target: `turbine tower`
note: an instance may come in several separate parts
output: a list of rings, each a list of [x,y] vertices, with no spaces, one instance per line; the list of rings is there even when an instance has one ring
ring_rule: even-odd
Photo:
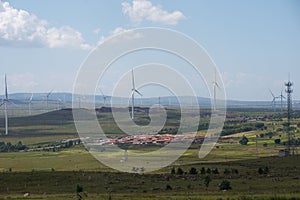
[[[283,99],[287,99],[286,98],[283,94],[283,90],[281,90],[281,93],[279,97],[281,100],[281,112],[283,112]]]
[[[132,100],[132,107],[131,112],[132,116],[131,114],[132,121],[134,118],[134,94],[136,93],[140,95],[141,96],[143,96],[135,87],[134,73],[132,68],[132,92],[131,96]]]
[[[290,77],[288,81],[288,82],[285,83],[285,86],[288,88],[284,91],[287,93],[287,110],[288,126],[288,139],[287,150],[290,155],[291,140],[290,129],[290,123],[292,108],[292,95],[291,95],[293,92],[292,88],[293,84],[290,80]]]
[[[48,111],[48,102],[49,98],[53,91],[52,89],[51,91],[46,94],[46,105]]]
[[[216,108],[216,100],[217,102],[216,97],[216,88],[219,88],[220,90],[220,88],[216,79],[216,69],[215,71],[213,85],[213,89],[214,96],[213,99],[214,97],[214,102],[213,109],[215,112]]]
[[[0,108],[3,104],[4,106],[5,122],[5,135],[8,135],[8,120],[7,107],[7,103],[11,102],[10,101],[8,98],[8,93],[7,84],[6,73],[5,76],[5,96],[1,105],[0,104]]]
[[[29,108],[28,112],[29,110],[29,115],[31,115],[32,114],[31,109],[32,102],[33,98],[33,94],[31,94],[31,96],[28,101],[28,110]]]

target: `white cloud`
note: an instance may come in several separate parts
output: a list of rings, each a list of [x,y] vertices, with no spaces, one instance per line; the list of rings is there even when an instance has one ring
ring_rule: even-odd
[[[80,32],[72,28],[67,26],[59,27],[50,27],[47,21],[39,19],[38,17],[24,10],[18,10],[10,6],[8,2],[4,2],[0,1],[0,45],[5,45],[21,47],[27,46],[34,47],[64,48],[91,49],[90,45],[86,44]]]
[[[122,10],[124,14],[128,14],[131,20],[134,24],[137,24],[143,21],[143,20],[147,20],[153,22],[165,24],[170,25],[175,25],[179,22],[178,21],[186,18],[183,14],[183,13],[179,11],[175,11],[171,13],[162,9],[161,7],[152,5],[153,4],[149,1],[145,0],[133,0],[131,6],[131,4],[127,2],[123,2],[122,5]]]
[[[99,41],[98,44],[99,45],[101,44],[108,39],[112,38],[112,37],[117,35],[122,34],[122,37],[118,38],[119,39],[130,40],[137,39],[142,37],[140,33],[137,33],[133,31],[135,30],[125,29],[121,27],[117,27],[112,31],[110,31],[108,36],[102,36]],[[115,38],[112,42],[117,42]]]

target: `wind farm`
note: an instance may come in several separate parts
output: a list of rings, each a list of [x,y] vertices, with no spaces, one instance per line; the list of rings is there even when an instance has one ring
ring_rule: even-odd
[[[167,1],[149,0],[91,1],[16,1],[0,0],[0,200],[156,200],[300,200],[300,84],[298,76],[300,72],[300,33],[299,2],[291,0],[281,1],[195,1],[191,2],[174,0],[168,5]]]
[[[184,185],[201,181],[209,173],[201,174],[201,168],[216,169],[220,171],[233,170],[238,170],[239,175],[230,178],[232,192],[250,177],[256,182],[265,184],[271,179],[278,179],[289,178],[293,185],[280,185],[280,190],[284,196],[288,194],[282,191],[288,191],[289,195],[299,195],[295,193],[289,193],[296,190],[298,180],[294,179],[299,169],[288,175],[283,172],[285,168],[299,162],[298,147],[300,138],[297,124],[300,124],[300,108],[295,104],[291,104],[291,80],[285,83],[287,96],[285,96],[282,89],[278,97],[269,89],[272,98],[271,107],[269,101],[252,104],[232,101],[228,100],[229,105],[226,122],[216,147],[204,160],[199,160],[195,155],[197,151],[197,146],[202,144],[207,128],[208,117],[214,112],[218,94],[218,84],[215,77],[212,83],[213,93],[213,99],[199,98],[199,102],[207,102],[201,105],[202,111],[197,135],[193,143],[184,155],[172,165],[151,174],[140,175],[139,179],[144,182],[143,186],[134,185],[132,191],[143,196],[144,191],[151,195],[160,195],[162,200],[170,194],[186,198],[185,192],[189,191],[191,197],[201,195],[203,188],[194,185],[189,187]],[[67,176],[72,170],[74,177],[79,178],[78,172],[82,171],[93,179],[104,179],[107,185],[109,181],[105,177],[109,174],[111,182],[117,179],[131,179],[132,175],[125,173],[119,173],[101,164],[91,157],[83,145],[89,139],[78,137],[73,121],[72,110],[70,98],[71,94],[50,92],[42,94],[34,93],[27,93],[25,99],[9,99],[8,83],[5,75],[5,91],[1,105],[0,130],[2,130],[1,141],[13,144],[22,143],[19,151],[17,147],[1,154],[1,178],[21,178],[34,170],[34,176],[44,176],[46,181],[51,174],[57,174],[54,176]],[[109,135],[108,139],[100,138],[92,143],[100,145],[101,149],[109,148],[110,144],[127,146],[124,155],[120,162],[124,163],[128,162],[128,153],[136,151],[152,151],[169,143],[177,132],[180,118],[179,105],[175,104],[171,105],[167,102],[174,97],[153,97],[144,99],[145,105],[135,103],[135,94],[145,97],[136,87],[134,70],[131,70],[131,94],[126,109],[122,108],[120,112],[130,112],[132,118],[137,124],[146,122],[150,104],[160,104],[166,108],[168,116],[165,126],[157,135],[140,136],[135,138],[127,136],[112,120],[111,108],[106,104],[107,98],[117,98],[105,96],[101,90],[96,102],[97,117],[101,125]],[[48,191],[40,186],[37,190],[27,186],[25,190],[34,198],[51,199],[68,197],[73,189],[67,186],[63,186],[65,192],[54,192],[55,186],[48,195],[41,195],[39,191]],[[107,190],[99,189],[97,195],[90,185],[93,181],[83,179],[79,183],[90,193],[87,198],[106,198]],[[126,188],[125,184],[121,182],[114,186],[110,186],[110,194],[114,199],[126,195],[131,199],[135,198],[122,189],[117,191],[116,188]],[[210,198],[217,198],[221,194],[216,190],[218,177],[224,175],[209,175],[216,181],[208,190]],[[259,199],[262,191],[267,198],[272,198],[272,190],[257,186],[251,189]],[[166,181],[157,181],[162,174],[171,178],[166,184],[173,188],[178,184],[182,185],[176,189],[165,190]],[[233,194],[231,191],[226,194],[236,198],[249,192],[249,188],[243,188]],[[256,171],[265,167],[269,168],[268,176],[256,176]],[[34,180],[33,184],[46,185],[52,185],[51,181],[46,183],[42,180]],[[190,173],[191,168],[199,170],[199,180]],[[18,160],[6,160],[16,156],[22,156],[22,165],[18,164]],[[34,161],[41,159],[51,159],[51,165]],[[7,185],[12,193],[18,192],[8,180]],[[240,143],[245,136],[248,141],[246,145]],[[24,110],[22,115],[17,115],[16,109]],[[184,175],[177,175],[179,168],[184,171]],[[188,101],[182,106],[193,108]],[[280,99],[280,109],[275,107],[278,99]],[[18,102],[18,106],[8,105],[11,102]],[[275,186],[280,182],[275,181],[270,185]],[[134,168],[133,172],[138,172],[140,168]],[[185,181],[180,181],[179,177],[185,177]],[[18,172],[18,176],[9,172]],[[252,166],[246,169],[243,165]],[[288,129],[285,128],[286,124],[290,125]],[[57,185],[66,184],[63,181]],[[61,155],[67,159],[60,159]],[[10,109],[14,108],[14,114]],[[146,112],[138,112],[143,109]],[[10,123],[7,122],[10,115]],[[3,191],[0,195],[6,195]],[[16,93],[11,95],[17,97]],[[225,178],[229,178],[225,173]],[[68,160],[69,164],[64,163]],[[93,171],[97,171],[97,175]]]

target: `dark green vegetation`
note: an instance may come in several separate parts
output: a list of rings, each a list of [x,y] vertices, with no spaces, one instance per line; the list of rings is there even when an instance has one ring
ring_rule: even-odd
[[[287,130],[285,114],[279,113],[273,113],[269,110],[249,109],[230,109],[226,121],[223,135],[208,156],[203,159],[198,159],[198,152],[201,144],[193,144],[188,151],[170,166],[149,174],[138,174],[120,173],[98,162],[83,148],[82,144],[63,149],[57,152],[12,152],[0,153],[0,199],[130,199],[249,199],[300,199],[300,158],[295,150],[295,156],[279,158],[278,154],[279,150],[283,150],[287,141]],[[25,146],[29,148],[45,147],[59,144],[61,139],[78,137],[74,124],[71,110],[66,109],[29,117],[16,117],[10,118],[10,136],[1,136],[0,141],[1,146]],[[111,114],[98,109],[97,115],[100,122],[109,137],[119,137],[124,134],[115,124]],[[177,130],[181,114],[175,109],[169,109],[167,123],[161,133],[171,133]],[[300,120],[296,111],[292,120],[291,133],[296,145],[299,140]],[[209,122],[209,112],[204,110],[201,114],[198,135],[204,135]],[[150,120],[144,112],[137,112],[137,124],[146,125]],[[0,132],[3,132],[4,120],[0,118]],[[143,151],[156,150],[154,146],[147,146]],[[247,143],[243,145],[239,142],[247,137]],[[140,150],[140,146],[135,146],[132,150]],[[30,197],[22,197],[26,193],[30,193]]]

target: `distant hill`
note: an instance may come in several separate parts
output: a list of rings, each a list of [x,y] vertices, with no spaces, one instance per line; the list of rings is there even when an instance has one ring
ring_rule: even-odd
[[[144,98],[136,98],[135,103],[138,106],[149,106],[154,104],[158,104],[159,102],[163,105],[170,106],[175,106],[179,104],[177,97],[173,96],[167,96],[163,97],[160,97],[160,101],[158,97]],[[270,101],[247,101],[231,100],[227,100],[227,107],[265,107],[272,108],[272,105]],[[64,103],[69,104],[68,107],[71,107],[72,97],[72,93],[52,93],[48,99],[49,103],[56,104],[60,102]],[[30,93],[16,93],[8,95],[14,104],[27,104],[32,94]],[[128,104],[128,99],[121,97],[116,97],[106,96],[106,106],[113,98],[113,102],[118,105]],[[33,103],[38,101],[42,102],[46,102],[46,97],[47,93],[33,93]],[[210,106],[212,102],[210,98],[198,97],[198,101],[200,106]],[[95,103],[103,105],[104,101],[103,96],[99,95],[95,95]],[[182,97],[183,101],[183,105],[191,105],[191,97]],[[296,108],[300,107],[300,102],[296,100],[293,101],[295,109]],[[278,109],[280,107],[280,103],[278,100],[277,105]],[[0,99],[3,99],[4,95],[0,95]],[[79,98],[74,101],[79,102]]]

